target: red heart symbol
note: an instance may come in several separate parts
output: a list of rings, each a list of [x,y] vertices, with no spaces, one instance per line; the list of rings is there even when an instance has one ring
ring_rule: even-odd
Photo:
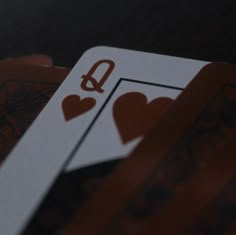
[[[113,109],[113,113],[114,119],[120,135],[121,139],[124,144],[136,138],[144,135],[154,124],[159,118],[161,113],[166,109],[169,104],[174,101],[170,98],[164,97],[160,97],[151,101],[150,103],[147,102],[147,98],[144,94],[137,92],[131,92],[126,94],[125,94],[118,98],[114,104]]]
[[[63,101],[62,102],[62,107],[64,115],[66,121],[68,121],[81,115],[87,112],[92,109],[95,105],[96,104],[96,100],[95,99],[90,97],[82,99],[77,95],[70,95],[66,97],[65,97]]]

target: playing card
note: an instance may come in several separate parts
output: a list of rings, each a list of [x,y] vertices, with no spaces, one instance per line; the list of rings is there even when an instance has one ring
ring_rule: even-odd
[[[190,234],[194,235],[211,234],[217,234],[231,235],[235,234],[236,229],[235,224],[235,217],[236,209],[235,205],[236,201],[236,195],[235,191],[236,181],[236,177],[232,177],[234,178],[228,182],[223,189],[209,204],[201,213],[198,217],[195,222],[189,225],[184,235]]]
[[[4,213],[0,215],[0,229],[7,235],[13,235],[22,230],[56,178],[63,172],[81,168],[93,164],[122,157],[131,151],[138,143],[146,132],[153,124],[154,119],[159,117],[161,108],[173,100],[207,62],[204,62],[139,52],[103,47],[98,47],[87,51],[83,56],[51,100],[4,163],[0,173],[0,185],[4,185],[0,190],[1,196],[0,211],[8,211],[11,222],[6,218]],[[16,179],[21,187],[15,187]],[[142,106],[142,111],[138,108]],[[124,118],[128,122],[123,122]]]
[[[114,171],[103,187],[78,213],[61,234],[85,234],[93,235],[120,234],[183,234],[207,206],[209,202],[218,195],[235,175],[235,150],[234,141],[236,136],[235,123],[235,106],[236,98],[235,94],[236,76],[236,70],[235,66],[224,64],[210,64],[203,69],[190,84],[187,88],[160,118],[158,123],[132,153]]]
[[[15,145],[26,129],[36,117],[52,95],[68,74],[70,70],[62,69],[41,67],[43,63],[45,65],[47,61],[40,57],[40,61],[38,61],[38,57],[33,57],[34,61],[35,64],[37,60],[41,66],[32,66],[30,60],[32,57],[25,57],[27,58],[12,59],[12,62],[0,62],[0,114],[1,118],[0,127],[0,162],[1,164],[13,146]]]
[[[147,228],[143,229],[150,234],[164,233],[168,235],[175,235],[192,234],[188,232],[197,219],[198,220],[201,215],[205,216],[205,209],[216,199],[218,195],[222,193],[227,185],[236,175],[235,167],[236,161],[235,155],[236,151],[235,144],[235,132],[233,136],[231,132],[226,138],[222,149],[222,147],[215,152],[213,160],[208,161],[207,166],[198,173],[183,187],[176,192],[175,198],[168,203],[165,208],[161,209],[159,216],[150,219],[147,224]],[[215,228],[217,228],[219,220],[215,224]],[[169,228],[168,223],[174,224]],[[222,229],[227,230],[227,223],[226,226]]]

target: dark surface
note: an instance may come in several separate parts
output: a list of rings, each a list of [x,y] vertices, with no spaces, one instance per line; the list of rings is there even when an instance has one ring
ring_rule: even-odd
[[[235,45],[236,35],[236,18],[234,0],[145,0],[56,0],[42,0],[38,1],[26,0],[0,0],[0,58],[33,53],[45,53],[51,55],[57,65],[68,66],[73,66],[85,50],[95,45],[106,45],[185,57],[213,61],[224,61],[236,63],[236,49]]]

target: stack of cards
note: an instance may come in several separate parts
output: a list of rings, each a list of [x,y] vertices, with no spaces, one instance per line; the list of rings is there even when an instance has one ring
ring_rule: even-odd
[[[41,55],[31,55],[33,56],[28,56],[11,59],[8,59],[0,61],[0,113],[1,117],[0,136],[0,162],[2,163],[9,152],[45,105],[68,74],[70,70],[69,69],[57,68],[53,66],[52,59],[47,56]]]
[[[236,196],[234,192],[236,165],[234,140],[236,136],[236,67],[228,64],[212,63],[105,47],[98,47],[89,50],[85,53],[49,102],[4,161],[6,154],[50,97],[69,70],[37,65],[22,64],[0,65],[0,71],[4,76],[2,99],[2,144],[2,166],[0,170],[0,233],[7,235],[47,235],[51,234],[70,235],[82,234],[87,235],[131,235],[152,234],[179,235],[222,234],[229,235],[235,232]]]

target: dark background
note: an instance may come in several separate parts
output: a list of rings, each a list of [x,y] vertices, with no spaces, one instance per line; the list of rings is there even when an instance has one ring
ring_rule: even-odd
[[[62,66],[73,66],[87,48],[99,45],[105,45],[139,50],[190,58],[212,61],[220,61],[236,63],[236,49],[235,45],[236,37],[236,9],[234,5],[235,0],[133,0],[30,0],[0,0],[0,59],[10,57],[36,53],[42,53],[50,55],[56,64]],[[58,180],[39,209],[38,213],[33,217],[29,227],[24,234],[34,234],[51,235],[67,222],[79,207],[94,193],[87,189],[91,187],[91,183],[98,182],[97,178],[104,181],[118,162],[113,161],[79,171],[75,171],[69,174],[62,175]],[[34,105],[35,99],[27,99]],[[92,184],[95,189],[100,185]],[[23,107],[21,103],[19,107]]]
[[[152,52],[211,61],[223,61],[236,63],[236,49],[235,45],[236,35],[236,21],[235,0],[217,0],[211,1],[201,0],[115,0],[13,0],[0,0],[0,58],[36,53],[44,53],[50,55],[58,66],[73,66],[85,50],[96,45],[106,45]]]

